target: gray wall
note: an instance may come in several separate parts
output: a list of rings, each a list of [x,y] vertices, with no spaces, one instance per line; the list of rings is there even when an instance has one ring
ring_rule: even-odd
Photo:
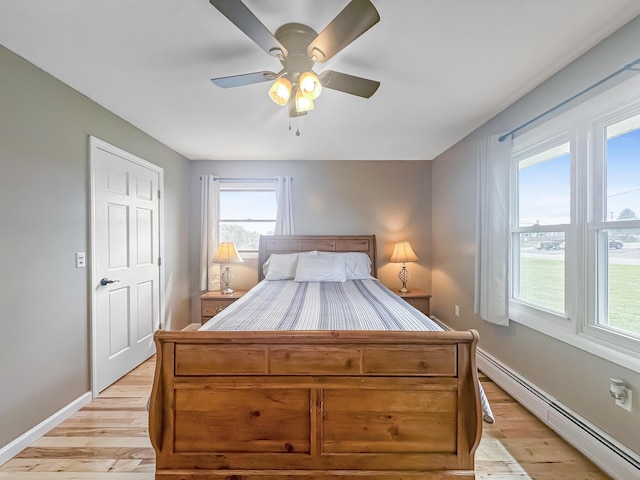
[[[609,377],[622,377],[635,392],[640,392],[640,375],[513,322],[506,328],[488,324],[473,314],[475,227],[476,157],[477,142],[484,137],[509,131],[638,58],[640,51],[640,17],[598,45],[559,73],[433,161],[433,248],[432,252],[433,282],[433,313],[457,329],[475,328],[479,331],[481,347],[545,390],[569,407],[636,452],[640,452],[640,438],[637,427],[640,423],[640,403],[636,394],[631,414],[616,406],[608,393]],[[460,317],[454,317],[454,305],[460,305]]]
[[[74,252],[89,252],[89,183],[88,136],[93,135],[164,168],[165,176],[165,238],[166,318],[169,324],[187,324],[189,316],[188,232],[188,175],[189,161],[88,99],[0,46],[0,449],[90,389],[89,268],[75,269]]]
[[[192,163],[190,179],[191,193],[191,264],[193,300],[192,319],[198,323],[200,312],[199,298],[200,293],[199,276],[200,196],[201,187],[200,174],[214,174],[224,177],[272,177],[278,175],[291,175],[294,179],[292,187],[294,226],[296,234],[376,234],[379,279],[392,289],[402,286],[397,276],[401,265],[387,263],[396,241],[409,240],[421,262],[408,264],[411,278],[407,286],[431,291],[431,162],[427,161],[200,161]],[[257,282],[257,260],[249,260],[233,267],[235,289],[249,288]]]
[[[473,315],[475,168],[476,144],[483,137],[511,129],[636,58],[640,41],[639,18],[432,162],[205,161],[192,163],[0,46],[0,378],[0,446],[6,444],[90,389],[88,269],[74,269],[74,251],[89,251],[88,135],[93,135],[165,168],[165,255],[168,328],[179,328],[199,318],[199,216],[200,174],[209,173],[225,176],[293,175],[295,229],[299,234],[377,234],[380,280],[395,289],[399,266],[386,264],[395,241],[410,240],[421,261],[410,266],[411,286],[433,292],[432,307],[438,316],[456,328],[475,328],[480,331],[482,347],[634,450],[640,452],[640,439],[629,425],[640,425],[638,399],[631,414],[615,406],[607,391],[609,376],[622,376],[636,392],[640,391],[639,375],[514,323],[508,328],[491,326]],[[234,286],[247,289],[257,281],[257,261],[234,267]],[[453,316],[453,305],[461,305],[461,317]]]

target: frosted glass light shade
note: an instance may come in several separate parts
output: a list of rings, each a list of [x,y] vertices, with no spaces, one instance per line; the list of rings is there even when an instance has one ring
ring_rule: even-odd
[[[312,110],[314,109],[314,105],[313,101],[303,96],[299,89],[296,93],[295,100],[296,112],[302,112]]]
[[[290,81],[286,77],[281,77],[275,81],[272,85],[269,90],[269,95],[272,100],[277,104],[281,106],[286,105],[290,97],[291,93],[292,86]]]
[[[301,92],[304,97],[310,100],[314,100],[318,98],[322,90],[322,86],[320,81],[318,77],[313,71],[308,71],[301,74],[299,78],[299,88]]]

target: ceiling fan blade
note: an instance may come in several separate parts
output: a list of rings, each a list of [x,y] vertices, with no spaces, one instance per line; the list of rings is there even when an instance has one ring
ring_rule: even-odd
[[[286,57],[288,53],[287,50],[246,6],[239,0],[210,0],[210,4],[218,10],[259,46],[270,55],[277,56]]]
[[[229,88],[253,84],[273,80],[276,78],[277,74],[269,71],[262,71],[260,72],[256,72],[245,74],[223,77],[211,79],[211,82],[220,87],[225,88]]]
[[[308,55],[314,59],[314,61],[322,63],[328,60],[373,26],[380,20],[380,16],[370,0],[352,0],[318,35],[309,45],[307,49]]]
[[[380,82],[329,70],[322,72],[319,76],[322,85],[327,88],[366,98],[370,98],[377,90],[380,84]]]

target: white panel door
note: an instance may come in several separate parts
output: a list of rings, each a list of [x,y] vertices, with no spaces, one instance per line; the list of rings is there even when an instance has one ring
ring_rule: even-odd
[[[94,393],[100,392],[155,353],[153,333],[159,327],[161,314],[159,252],[160,239],[159,210],[159,186],[161,177],[158,168],[93,138],[91,153],[93,185],[93,257],[94,318],[93,323],[94,369]]]

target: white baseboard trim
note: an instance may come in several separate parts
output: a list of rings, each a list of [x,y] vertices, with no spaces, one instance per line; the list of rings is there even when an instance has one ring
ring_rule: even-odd
[[[477,349],[477,364],[479,369],[543,422],[588,458],[606,473],[616,480],[627,480],[633,478],[640,478],[640,455],[625,446],[533,384],[484,351]]]
[[[5,463],[48,432],[75,413],[92,400],[92,396],[91,392],[87,392],[56,412],[52,415],[25,433],[8,444],[0,448],[0,466]]]

